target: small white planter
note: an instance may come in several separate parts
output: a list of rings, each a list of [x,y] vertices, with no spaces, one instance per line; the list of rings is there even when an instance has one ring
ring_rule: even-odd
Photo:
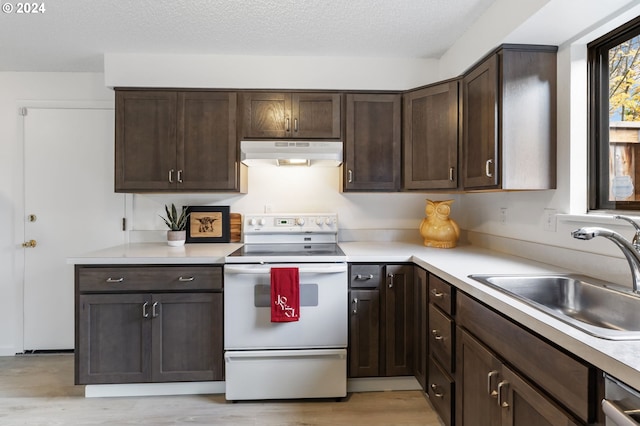
[[[169,246],[176,247],[182,246],[185,244],[186,236],[186,230],[178,231],[173,231],[169,230],[171,231],[167,231],[167,242]]]

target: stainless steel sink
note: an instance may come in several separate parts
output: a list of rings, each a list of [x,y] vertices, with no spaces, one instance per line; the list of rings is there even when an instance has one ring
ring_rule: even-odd
[[[476,274],[469,277],[518,299],[562,321],[596,337],[613,340],[640,340],[640,297],[624,287],[617,286],[589,277],[571,274],[543,275],[484,275]]]

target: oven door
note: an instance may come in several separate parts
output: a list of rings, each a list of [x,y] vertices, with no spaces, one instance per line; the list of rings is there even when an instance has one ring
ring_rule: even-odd
[[[303,349],[314,348],[345,348],[347,344],[348,314],[348,281],[346,263],[277,264],[273,267],[295,267],[299,268],[300,286],[300,320],[295,322],[271,323],[270,285],[270,265],[225,265],[224,304],[224,342],[225,350]]]

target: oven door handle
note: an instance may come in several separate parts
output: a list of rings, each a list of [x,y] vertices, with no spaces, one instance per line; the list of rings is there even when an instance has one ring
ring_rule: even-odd
[[[302,266],[296,266],[299,270],[299,274],[307,274],[311,273],[318,274],[330,274],[343,273],[347,271],[347,267],[346,264],[338,264],[334,265],[328,265],[322,266],[316,265]],[[233,266],[225,265],[224,270],[225,274],[258,274],[262,275],[266,274],[270,274],[271,266],[249,266],[245,265],[239,266]],[[294,266],[286,266],[290,268]]]
[[[602,399],[602,405],[603,411],[607,419],[612,421],[616,426],[635,426],[639,425],[628,413],[637,413],[637,410],[625,410],[614,402],[606,399]]]

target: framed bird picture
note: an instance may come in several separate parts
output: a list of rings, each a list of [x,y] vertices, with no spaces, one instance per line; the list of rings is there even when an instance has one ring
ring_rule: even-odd
[[[229,206],[191,206],[187,207],[188,219],[186,230],[186,243],[228,243],[230,239],[230,217]]]

